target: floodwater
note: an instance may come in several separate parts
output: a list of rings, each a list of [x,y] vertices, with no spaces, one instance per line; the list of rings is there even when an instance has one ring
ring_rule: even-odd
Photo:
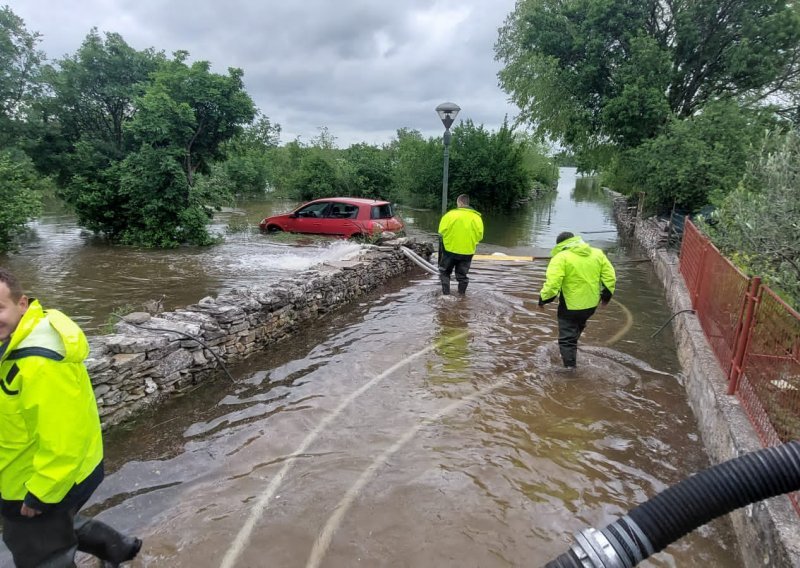
[[[440,566],[481,567],[538,566],[566,551],[576,530],[607,525],[633,507],[709,464],[684,392],[670,329],[650,337],[670,316],[649,263],[617,241],[607,199],[593,185],[576,181],[574,169],[562,169],[559,193],[503,221],[486,216],[486,237],[478,252],[546,256],[560,230],[584,231],[587,241],[607,251],[618,272],[617,300],[591,318],[581,345],[577,374],[561,372],[556,344],[555,305],[539,311],[535,303],[546,262],[474,261],[466,298],[442,298],[437,280],[418,270],[311,324],[305,332],[233,368],[234,384],[222,377],[106,433],[108,476],[92,501],[90,512],[146,541],[135,567],[417,567]],[[183,269],[197,298],[261,276],[247,270],[252,253],[266,270],[277,250],[298,259],[311,250],[339,255],[336,247],[312,241],[297,249],[292,242],[246,233],[232,235],[242,259],[218,251],[190,252],[194,260],[183,259],[179,250],[156,255],[134,250],[143,260],[126,274],[142,298],[160,289],[146,286],[145,266],[163,268],[167,284]],[[695,531],[640,565],[664,567],[743,566],[730,525],[723,518]],[[402,211],[414,235],[432,238],[437,218],[434,212]],[[102,247],[78,235],[71,254],[100,256]],[[207,276],[190,272],[205,267],[198,257],[217,263]],[[65,260],[59,274],[80,270]],[[104,269],[93,267],[94,281],[105,279]],[[59,294],[69,286],[63,281],[47,293]],[[53,256],[42,243],[38,258]],[[122,286],[121,275],[114,275],[112,286]],[[176,283],[173,302],[183,293]],[[227,274],[231,265],[244,274]]]

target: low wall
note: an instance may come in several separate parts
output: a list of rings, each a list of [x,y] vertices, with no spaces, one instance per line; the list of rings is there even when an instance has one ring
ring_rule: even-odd
[[[293,278],[271,286],[237,289],[214,298],[207,297],[185,308],[152,316],[146,313],[129,314],[115,326],[116,334],[90,337],[91,353],[86,362],[94,387],[103,427],[118,423],[145,407],[204,379],[223,374],[219,360],[227,364],[240,360],[292,335],[304,325],[376,288],[389,279],[404,273],[414,266],[399,249],[401,245],[407,246],[425,258],[429,258],[433,250],[431,243],[418,243],[409,239],[399,239],[378,247],[365,247],[354,257],[346,260],[324,263],[317,268],[300,273]]]
[[[672,323],[673,331],[684,376],[684,385],[706,449],[713,463],[720,463],[763,448],[737,397],[727,394],[727,379],[708,344],[697,317],[687,312],[676,316]],[[746,566],[800,567],[800,519],[786,496],[782,496],[759,502],[733,512],[730,516]],[[667,301],[673,313],[691,309],[690,296],[678,268],[678,256],[674,251],[657,247],[662,240],[664,227],[655,219],[637,220],[635,208],[630,209],[624,197],[608,190],[614,198],[614,215],[619,227],[631,227],[627,234],[644,248],[652,262],[656,273],[664,286]]]

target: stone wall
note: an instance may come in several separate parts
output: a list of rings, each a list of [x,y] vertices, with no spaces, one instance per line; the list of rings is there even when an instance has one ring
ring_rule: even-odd
[[[409,270],[414,264],[401,252],[400,245],[407,246],[425,258],[429,258],[433,250],[431,243],[417,243],[409,239],[399,239],[379,247],[367,246],[351,259],[326,263],[272,286],[237,289],[214,298],[207,296],[194,305],[154,316],[146,313],[129,314],[115,326],[116,334],[90,337],[91,353],[87,361],[104,427],[120,422],[148,405],[210,377],[221,377],[226,372],[220,362],[231,363],[240,360],[290,336],[314,320]]]
[[[727,379],[708,344],[698,319],[693,313],[685,312],[675,316],[672,326],[684,377],[684,384],[690,405],[693,409],[704,444],[712,462],[720,463],[762,448],[758,438],[737,398],[727,394]],[[800,519],[786,496],[782,496],[759,502],[733,512],[730,516],[746,566],[765,566],[800,567]],[[631,227],[627,234],[646,250],[664,287],[667,301],[673,314],[691,309],[691,301],[682,276],[678,269],[678,256],[675,251],[659,247],[664,228],[654,219],[636,219],[636,208],[630,209],[624,197],[609,191],[614,197],[614,215],[620,228]]]

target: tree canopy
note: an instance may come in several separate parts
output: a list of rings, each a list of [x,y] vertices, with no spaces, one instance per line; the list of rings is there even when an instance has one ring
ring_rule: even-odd
[[[789,88],[800,72],[800,17],[795,3],[780,0],[609,0],[520,0],[500,31],[495,56],[504,63],[499,82],[522,111],[522,117],[543,133],[584,154],[609,143],[620,149],[631,148],[661,133],[674,117],[681,119],[693,116],[710,101],[731,97],[755,104]]]
[[[196,174],[210,172],[212,163],[224,157],[224,144],[255,118],[255,107],[243,87],[241,70],[229,69],[227,75],[211,73],[208,61],[186,63],[186,52],[177,52],[172,59],[152,49],[136,51],[117,34],[109,33],[102,36],[92,29],[77,52],[61,61],[47,74],[52,95],[39,103],[43,133],[33,155],[42,170],[58,176],[61,196],[74,208],[80,224],[117,242],[149,246],[174,246],[183,242],[202,244],[212,241],[205,228],[212,210],[226,199],[227,193],[208,183],[196,188]]]

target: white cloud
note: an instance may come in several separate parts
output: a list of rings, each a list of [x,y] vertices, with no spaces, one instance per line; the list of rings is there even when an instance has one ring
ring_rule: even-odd
[[[427,135],[439,135],[443,129],[433,109],[441,102],[454,101],[462,107],[461,117],[497,129],[506,113],[513,117],[517,111],[506,102],[506,95],[498,88],[496,74],[501,66],[493,59],[497,30],[514,6],[514,0],[407,0],[383,3],[372,0],[307,0],[301,3],[290,0],[170,0],[85,0],[80,3],[64,3],[53,0],[7,0],[11,9],[24,20],[28,29],[43,34],[42,48],[51,59],[75,52],[92,26],[103,32],[118,32],[134,49],[155,48],[169,54],[179,49],[189,51],[191,59],[210,60],[215,71],[223,72],[229,67],[242,67],[246,89],[263,113],[282,125],[284,142],[300,135],[304,141],[316,136],[319,127],[326,125],[342,146],[361,141],[380,144],[389,141],[399,127],[415,128]]]

